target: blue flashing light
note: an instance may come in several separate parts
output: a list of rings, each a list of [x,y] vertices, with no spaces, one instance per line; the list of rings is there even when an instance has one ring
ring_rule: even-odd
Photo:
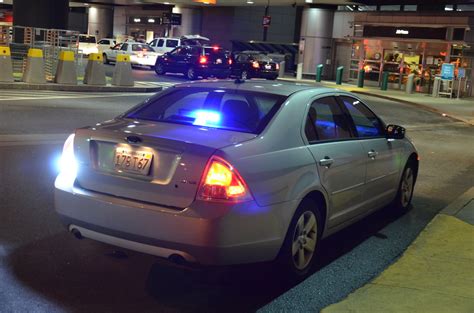
[[[221,120],[221,115],[219,112],[207,110],[197,110],[192,112],[191,116],[195,118],[193,125],[206,126],[218,126]]]

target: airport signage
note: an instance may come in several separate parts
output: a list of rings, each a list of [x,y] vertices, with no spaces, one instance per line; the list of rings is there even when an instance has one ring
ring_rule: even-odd
[[[454,79],[454,64],[447,63],[443,63],[445,64],[442,64],[441,73],[441,78],[443,79],[447,79],[451,80]]]
[[[444,40],[446,39],[447,29],[446,27],[435,28],[429,27],[401,27],[383,26],[379,26],[365,25],[363,31],[363,37],[375,37],[398,38],[425,39],[431,39]]]
[[[181,14],[165,12],[162,16],[162,24],[179,25],[181,25],[182,20],[182,16]]]

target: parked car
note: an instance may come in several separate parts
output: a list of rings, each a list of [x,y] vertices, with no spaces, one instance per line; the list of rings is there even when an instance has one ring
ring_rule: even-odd
[[[106,50],[108,50],[112,48],[117,44],[115,39],[111,38],[104,38],[100,40],[97,42],[98,53],[102,53]]]
[[[131,63],[133,65],[147,66],[153,68],[156,62],[158,55],[151,47],[146,44],[134,42],[126,42],[115,45],[112,49],[106,50],[103,53],[104,64],[108,64],[111,62],[116,62],[117,54],[129,54]]]
[[[112,120],[76,130],[64,143],[60,172],[55,182],[55,208],[65,226],[78,238],[87,238],[177,261],[211,265],[228,265],[276,260],[293,277],[301,278],[308,274],[322,239],[389,204],[394,205],[390,209],[407,210],[410,205],[418,171],[418,153],[401,126],[387,125],[355,95],[337,89],[261,81],[228,81],[186,83],[166,89]]]
[[[279,71],[279,64],[275,62],[265,54],[261,52],[255,51],[242,51],[244,52],[239,52],[234,55],[234,61],[232,65],[231,75],[239,77],[243,79],[258,78],[264,78],[274,80],[278,77]]]
[[[156,38],[148,44],[153,47],[155,51],[161,55],[165,53],[170,52],[179,46],[184,45],[202,45],[202,43],[210,42],[208,38],[197,35],[188,35],[177,38],[165,37]]]
[[[214,46],[215,47],[194,45],[192,46],[180,46],[170,52],[158,57],[155,67],[155,70],[158,75],[163,75],[167,73],[183,73],[187,79],[193,80],[199,77],[206,78],[212,76],[219,78],[227,78],[230,74],[230,67],[232,63],[232,60],[229,52],[221,48]]]
[[[79,52],[85,55],[88,55],[92,53],[98,53],[97,40],[96,36],[92,35],[80,34],[78,40],[78,48]]]

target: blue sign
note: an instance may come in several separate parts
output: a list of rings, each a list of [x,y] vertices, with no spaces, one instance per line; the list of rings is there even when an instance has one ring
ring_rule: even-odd
[[[442,63],[441,74],[441,78],[444,79],[454,79],[454,64],[444,63],[443,65]]]
[[[462,67],[458,68],[458,76],[457,74],[458,79],[465,78],[466,73],[465,72],[465,68],[460,68]]]

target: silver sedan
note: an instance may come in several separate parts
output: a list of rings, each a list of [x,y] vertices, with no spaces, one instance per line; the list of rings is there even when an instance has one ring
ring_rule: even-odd
[[[275,260],[293,277],[305,277],[314,261],[319,241],[390,203],[396,210],[406,210],[410,205],[418,170],[418,155],[413,145],[405,136],[405,128],[395,125],[387,125],[353,94],[328,88],[260,81],[214,81],[182,84],[158,93],[117,118],[93,126],[78,129],[65,142],[61,163],[61,170],[55,182],[55,208],[67,229],[80,239],[84,237],[181,262],[224,265]]]

